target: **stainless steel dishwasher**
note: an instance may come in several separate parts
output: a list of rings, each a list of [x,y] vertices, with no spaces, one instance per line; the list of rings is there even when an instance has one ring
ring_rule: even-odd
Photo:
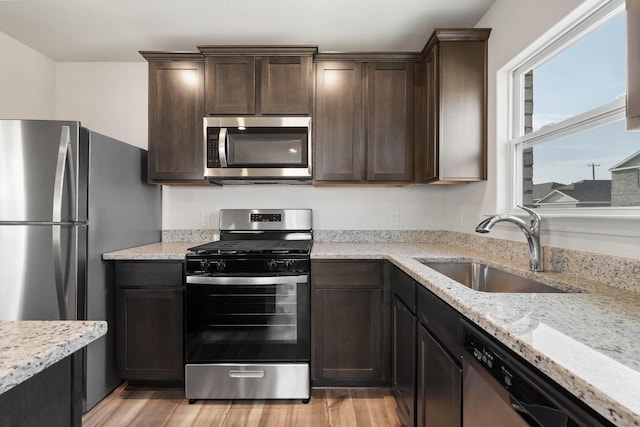
[[[463,426],[480,426],[484,427],[499,426],[542,426],[546,427],[567,426],[609,426],[613,425],[588,408],[560,387],[519,360],[514,354],[470,324],[463,321],[464,336],[463,373]]]

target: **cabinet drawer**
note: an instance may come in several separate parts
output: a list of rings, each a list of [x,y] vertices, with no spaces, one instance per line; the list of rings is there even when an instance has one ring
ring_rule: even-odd
[[[382,287],[383,281],[383,263],[380,261],[314,261],[311,266],[312,284],[313,287],[332,288],[357,287]]]
[[[411,312],[415,314],[416,306],[416,285],[414,281],[411,277],[395,266],[392,266],[390,272],[391,292],[399,298],[407,307]]]
[[[118,288],[181,288],[183,283],[183,262],[158,261],[148,262],[137,261],[133,262],[125,261],[118,261],[116,264],[116,283]]]
[[[418,320],[438,338],[449,351],[457,358],[462,355],[462,347],[460,337],[460,314],[430,291],[421,286],[417,286],[417,314]]]

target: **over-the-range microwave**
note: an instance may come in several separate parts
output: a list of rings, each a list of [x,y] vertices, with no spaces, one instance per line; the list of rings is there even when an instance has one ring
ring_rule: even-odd
[[[213,183],[309,183],[312,177],[311,118],[298,116],[293,117],[211,117],[204,117],[204,177]]]

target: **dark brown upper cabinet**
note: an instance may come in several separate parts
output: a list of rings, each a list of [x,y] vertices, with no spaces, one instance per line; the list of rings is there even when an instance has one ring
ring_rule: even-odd
[[[414,99],[414,68],[417,55],[400,54],[396,55],[380,54],[320,54],[317,59],[316,70],[316,92],[314,118],[315,139],[314,146],[315,181],[321,183],[409,183],[413,181]]]
[[[417,65],[416,92],[416,182],[450,183],[471,182],[487,179],[487,45],[490,29],[455,29],[451,30],[436,30],[423,50],[424,64]]]
[[[202,118],[204,114],[204,58],[198,53],[181,53],[139,52],[148,62],[149,67],[148,82],[149,98],[148,181],[163,184],[205,183],[203,169],[203,151]]]
[[[198,46],[205,58],[205,110],[207,115],[308,115],[310,111],[310,101],[312,97],[312,69],[313,57],[317,51],[317,47],[264,47],[220,46]]]
[[[640,2],[633,0],[626,0],[627,28],[627,129],[632,130],[640,129],[640,45],[637,40],[640,40]]]

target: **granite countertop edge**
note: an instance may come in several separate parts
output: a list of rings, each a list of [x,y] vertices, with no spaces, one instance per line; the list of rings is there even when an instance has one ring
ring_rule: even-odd
[[[0,394],[8,391],[106,334],[108,326],[106,321],[0,321]]]
[[[310,256],[314,260],[387,259],[478,326],[616,425],[640,425],[640,344],[636,344],[640,329],[640,293],[557,273],[531,273],[526,267],[488,256],[482,252],[440,243],[347,243],[315,242]],[[570,291],[564,294],[502,294],[478,292],[465,287],[422,264],[420,260],[443,261],[478,261]],[[183,260],[188,248],[198,243],[159,243],[103,255],[104,260]],[[523,330],[524,321],[537,325],[532,332]],[[521,319],[513,320],[514,312],[526,313]]]

